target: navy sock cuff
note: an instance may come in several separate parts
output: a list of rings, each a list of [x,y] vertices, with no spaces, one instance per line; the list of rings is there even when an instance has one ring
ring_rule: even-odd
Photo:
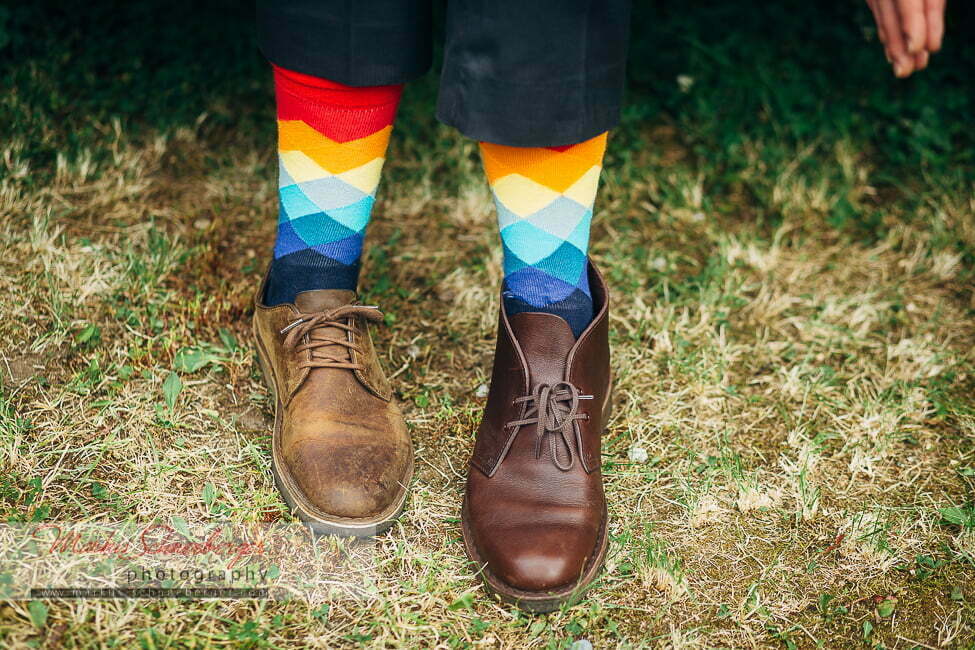
[[[273,260],[269,273],[264,299],[264,305],[271,306],[288,303],[293,303],[297,294],[305,291],[323,289],[333,289],[356,290],[360,266],[359,260],[347,265],[309,249],[292,253]]]
[[[502,294],[508,316],[525,312],[534,312],[549,313],[561,317],[569,324],[574,336],[578,338],[591,322],[594,316],[594,307],[592,297],[578,289],[562,300],[542,306],[535,306],[506,291]]]

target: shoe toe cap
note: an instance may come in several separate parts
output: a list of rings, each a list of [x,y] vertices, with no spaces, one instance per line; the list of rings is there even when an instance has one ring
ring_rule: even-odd
[[[571,586],[582,578],[595,545],[595,537],[587,527],[580,528],[540,530],[536,528],[510,531],[506,534],[482,538],[481,548],[490,570],[507,585],[516,589],[529,592],[542,592]]]
[[[306,438],[291,445],[285,454],[291,477],[307,501],[325,514],[348,518],[365,518],[374,517],[389,509],[403,493],[409,465],[408,454],[398,445],[346,436],[338,440],[333,436],[325,439]]]
[[[507,583],[516,588],[528,591],[542,591],[568,585],[578,580],[582,576],[585,558],[552,555],[531,551],[527,551],[508,559],[501,567],[503,577]]]

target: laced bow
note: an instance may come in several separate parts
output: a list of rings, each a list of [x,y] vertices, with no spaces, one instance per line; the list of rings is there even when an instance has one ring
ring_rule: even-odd
[[[350,340],[346,333],[354,331],[354,327],[347,323],[348,317],[361,317],[369,321],[383,321],[383,315],[377,306],[357,305],[345,305],[329,310],[311,313],[301,313],[298,318],[279,332],[287,335],[284,340],[284,347],[298,352],[311,351],[311,358],[302,361],[298,364],[298,368],[336,368],[356,370],[364,370],[364,365],[352,362],[351,351],[362,353],[362,349]],[[323,334],[315,337],[307,336],[317,329],[334,328],[342,331],[341,339]]]
[[[580,400],[591,400],[594,396],[580,394],[578,388],[569,382],[564,381],[553,384],[542,384],[537,386],[531,395],[516,398],[513,404],[526,406],[521,419],[509,422],[505,427],[515,429],[515,434],[521,426],[536,425],[535,454],[536,459],[540,458],[543,441],[547,435],[551,442],[552,461],[559,470],[567,471],[573,467],[575,460],[571,438],[575,438],[575,448],[582,454],[582,442],[579,421],[589,419],[588,414],[578,412]],[[565,445],[569,459],[567,465],[559,461],[558,446],[560,441]]]

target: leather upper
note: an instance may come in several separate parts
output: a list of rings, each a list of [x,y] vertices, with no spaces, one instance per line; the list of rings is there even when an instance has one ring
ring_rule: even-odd
[[[287,346],[284,331],[305,315],[327,313],[355,302],[354,291],[319,290],[299,293],[294,305],[263,306],[258,299],[255,311],[255,333],[269,363],[280,404],[276,444],[285,467],[283,474],[309,505],[313,515],[360,519],[374,517],[388,509],[402,494],[412,463],[412,446],[407,429],[376,355],[365,319],[356,315],[339,319],[347,328],[325,324],[311,329],[300,337],[299,345]],[[327,349],[329,358],[337,356],[356,368],[302,367],[321,359],[320,349]],[[339,346],[322,343],[330,339],[345,339],[350,346]]]
[[[473,542],[489,571],[517,591],[541,592],[571,585],[581,578],[605,531],[605,501],[600,470],[600,437],[605,424],[603,410],[609,391],[609,358],[606,290],[600,275],[590,266],[590,284],[597,309],[595,319],[576,341],[566,321],[547,313],[518,313],[509,318],[501,305],[497,347],[488,401],[477,435],[467,486],[465,514]],[[576,411],[551,399],[546,407],[549,424],[509,425],[537,417],[537,404],[525,396],[545,394],[546,387],[552,387],[548,394],[576,392]]]

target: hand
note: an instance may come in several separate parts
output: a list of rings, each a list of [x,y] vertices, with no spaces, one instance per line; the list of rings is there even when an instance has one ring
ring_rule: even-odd
[[[923,70],[927,65],[930,56],[941,48],[944,30],[944,16],[946,0],[866,0],[875,18],[879,33],[879,38],[884,45],[887,58],[892,65],[895,75],[900,78],[905,78],[915,71]]]

